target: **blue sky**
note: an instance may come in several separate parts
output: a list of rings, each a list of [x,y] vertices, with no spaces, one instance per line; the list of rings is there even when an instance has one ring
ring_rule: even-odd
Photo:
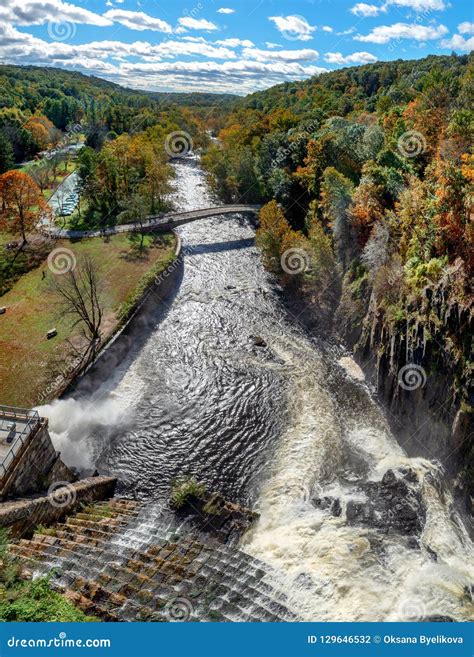
[[[377,61],[418,58],[431,54],[467,53],[474,48],[473,4],[466,0],[368,0],[364,2],[344,0],[72,0],[0,0],[0,61],[4,63],[51,65],[97,75],[129,87],[162,91],[200,91],[246,93],[288,80],[300,80],[327,70]]]

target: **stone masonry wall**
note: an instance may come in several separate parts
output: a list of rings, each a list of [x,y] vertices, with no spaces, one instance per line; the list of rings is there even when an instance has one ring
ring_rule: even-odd
[[[28,439],[26,443],[16,456],[5,478],[0,484],[0,499],[44,491],[50,485],[49,476],[53,468],[61,474],[61,481],[74,481],[74,476],[63,464],[59,464],[59,456],[54,447],[49,434],[47,420],[42,419],[39,428]]]
[[[48,496],[17,500],[9,502],[0,503],[0,528],[8,528],[11,538],[22,538],[33,534],[35,528],[39,525],[48,526],[59,521],[70,515],[83,504],[87,504],[112,497],[117,480],[113,477],[99,476],[82,480],[58,489],[52,494]]]

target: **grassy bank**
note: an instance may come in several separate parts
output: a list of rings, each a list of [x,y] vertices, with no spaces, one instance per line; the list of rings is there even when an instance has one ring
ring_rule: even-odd
[[[7,293],[0,297],[0,305],[7,308],[6,314],[0,316],[0,363],[1,399],[3,404],[29,407],[46,402],[56,397],[73,370],[77,360],[70,343],[78,345],[79,329],[71,330],[68,321],[58,319],[59,311],[57,299],[51,290],[52,275],[45,260],[40,265],[22,276]],[[146,250],[140,256],[132,249],[127,235],[116,235],[107,240],[96,238],[73,242],[64,240],[54,243],[54,248],[69,248],[77,259],[87,255],[93,259],[99,277],[104,310],[102,330],[104,340],[111,336],[124,318],[126,311],[133,307],[150,276],[161,272],[174,259],[175,239],[173,235],[164,235],[161,244],[154,244],[151,237],[146,238]],[[46,332],[55,327],[58,332],[57,337],[47,341]]]
[[[48,577],[42,577],[32,580],[23,578],[23,571],[20,561],[8,552],[8,536],[4,529],[0,527],[0,622],[89,622],[97,619],[87,616],[75,607],[61,595],[50,588]]]

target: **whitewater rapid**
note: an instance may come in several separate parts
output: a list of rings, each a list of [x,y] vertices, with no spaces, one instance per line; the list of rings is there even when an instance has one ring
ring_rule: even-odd
[[[283,588],[296,612],[305,620],[411,620],[443,615],[460,621],[472,618],[473,549],[461,520],[456,513],[439,464],[420,458],[408,458],[392,434],[356,363],[308,336],[282,304],[277,284],[263,269],[250,222],[239,215],[199,221],[179,228],[186,254],[179,282],[171,297],[150,314],[147,324],[131,341],[126,355],[103,380],[97,372],[85,377],[72,395],[40,409],[49,418],[53,439],[68,464],[118,476],[119,493],[160,504],[167,499],[171,482],[177,477],[190,474],[231,499],[256,508],[261,517],[240,548],[276,568],[271,585]],[[347,522],[347,503],[367,500],[360,484],[380,481],[389,468],[398,474],[408,469],[416,473],[427,517],[415,548],[403,535]],[[204,177],[196,162],[174,163],[177,179],[176,205],[181,211],[214,205]],[[340,516],[315,505],[315,499],[325,497],[340,500]],[[262,338],[266,347],[255,346],[255,336]]]

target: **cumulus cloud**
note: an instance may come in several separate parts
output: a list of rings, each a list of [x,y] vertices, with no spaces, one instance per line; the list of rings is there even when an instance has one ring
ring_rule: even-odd
[[[441,11],[445,9],[449,5],[443,0],[387,0],[383,7],[385,8],[394,5],[400,7],[405,7],[413,10],[417,12],[434,11]]]
[[[304,57],[300,54],[301,61],[291,61],[278,58],[271,61],[259,61],[244,56],[238,59],[234,53],[223,47],[218,48],[215,44],[180,40],[171,40],[153,45],[145,41],[126,43],[118,41],[98,41],[77,45],[60,42],[48,42],[19,31],[9,25],[0,25],[0,60],[11,63],[34,63],[42,65],[59,66],[95,74],[128,87],[154,90],[197,91],[204,89],[216,92],[247,93],[289,80],[300,80],[323,72],[327,69],[304,63]],[[178,52],[180,57],[197,54],[212,57],[209,61],[175,61]],[[127,61],[132,56],[140,61]],[[220,56],[224,61],[216,61]]]
[[[386,0],[386,2],[379,5],[370,4],[361,2],[353,6],[350,11],[357,16],[370,17],[376,16],[382,12],[386,12],[391,6],[410,9],[419,12],[439,11],[444,10],[447,6],[444,0]]]
[[[108,11],[104,15],[104,17],[118,23],[122,24],[130,29],[139,31],[148,30],[170,33],[172,32],[172,28],[170,24],[158,18],[153,17],[143,12],[137,12],[118,9],[113,9]]]
[[[324,25],[323,27],[322,25],[322,30],[325,32],[331,33],[333,32],[333,28],[329,26]]]
[[[395,39],[413,39],[417,41],[426,41],[442,37],[446,35],[448,31],[444,25],[432,26],[426,26],[418,24],[397,23],[389,26],[384,25],[375,27],[368,35],[356,35],[353,39],[363,42],[369,42],[379,44],[385,44]]]
[[[324,56],[325,61],[329,63],[342,65],[343,64],[361,64],[372,63],[377,61],[377,57],[370,53],[364,51],[362,52],[356,52],[346,56],[344,56],[339,52],[327,52]]]
[[[65,65],[77,65],[78,59],[88,57],[97,61],[111,59],[125,61],[132,56],[147,61],[161,61],[165,59],[171,59],[177,56],[196,56],[227,60],[235,59],[236,55],[232,50],[206,43],[186,42],[174,40],[169,40],[156,44],[152,44],[146,41],[136,41],[132,43],[104,40],[75,45],[61,42],[46,42],[16,30],[10,27],[5,27],[0,32],[0,55],[3,60],[18,59],[19,63],[26,63],[31,61]]]
[[[287,38],[291,39],[304,41],[312,39],[312,33],[316,30],[316,26],[311,26],[304,17],[295,15],[290,15],[285,17],[281,16],[277,16],[269,17],[269,20],[273,22],[278,30]]]
[[[272,50],[266,50],[268,51],[252,48],[245,48],[243,51],[243,57],[261,62],[272,61],[292,62],[307,61],[315,61],[319,56],[318,51],[312,49],[292,50],[282,50],[278,51]]]
[[[208,31],[213,31],[218,29],[217,25],[205,19],[197,19],[190,17],[182,17],[177,21],[182,28],[189,29]]]
[[[365,3],[358,3],[353,6],[350,10],[354,15],[367,17],[372,16],[377,16],[381,9],[379,6],[369,4]]]
[[[11,24],[24,26],[29,25],[39,25],[50,22],[68,22],[86,24],[98,26],[108,26],[113,23],[106,17],[61,0],[2,0],[2,5],[0,8],[0,20]]]
[[[355,32],[355,28],[353,27],[351,27],[343,31],[335,33],[339,36],[344,36],[352,34]]]
[[[458,30],[460,34],[474,34],[474,23],[466,21],[467,22],[460,23],[458,26]]]
[[[474,49],[474,35],[469,38],[465,38],[460,34],[455,34],[449,39],[444,40],[440,43],[443,48],[450,49],[457,52],[469,52]]]
[[[222,7],[224,8],[219,8],[217,11],[217,13],[224,14],[231,14],[235,13],[235,10],[230,8],[226,8]]]
[[[228,38],[223,40],[219,40],[215,42],[217,44],[234,48],[241,46],[244,47],[252,47],[255,45],[252,41],[245,39],[244,40],[237,38]]]
[[[262,89],[289,79],[297,80],[306,78],[326,71],[326,69],[314,66],[303,66],[298,63],[284,63],[280,62],[268,63],[244,60],[240,60],[233,62],[218,63],[214,62],[195,62],[187,63],[178,61],[169,63],[151,64],[130,63],[122,65],[117,75],[122,75],[129,86],[135,78],[141,87],[148,86],[152,88],[165,88],[171,84],[175,90],[202,90],[204,84],[209,91],[239,93],[244,94],[256,89]]]

